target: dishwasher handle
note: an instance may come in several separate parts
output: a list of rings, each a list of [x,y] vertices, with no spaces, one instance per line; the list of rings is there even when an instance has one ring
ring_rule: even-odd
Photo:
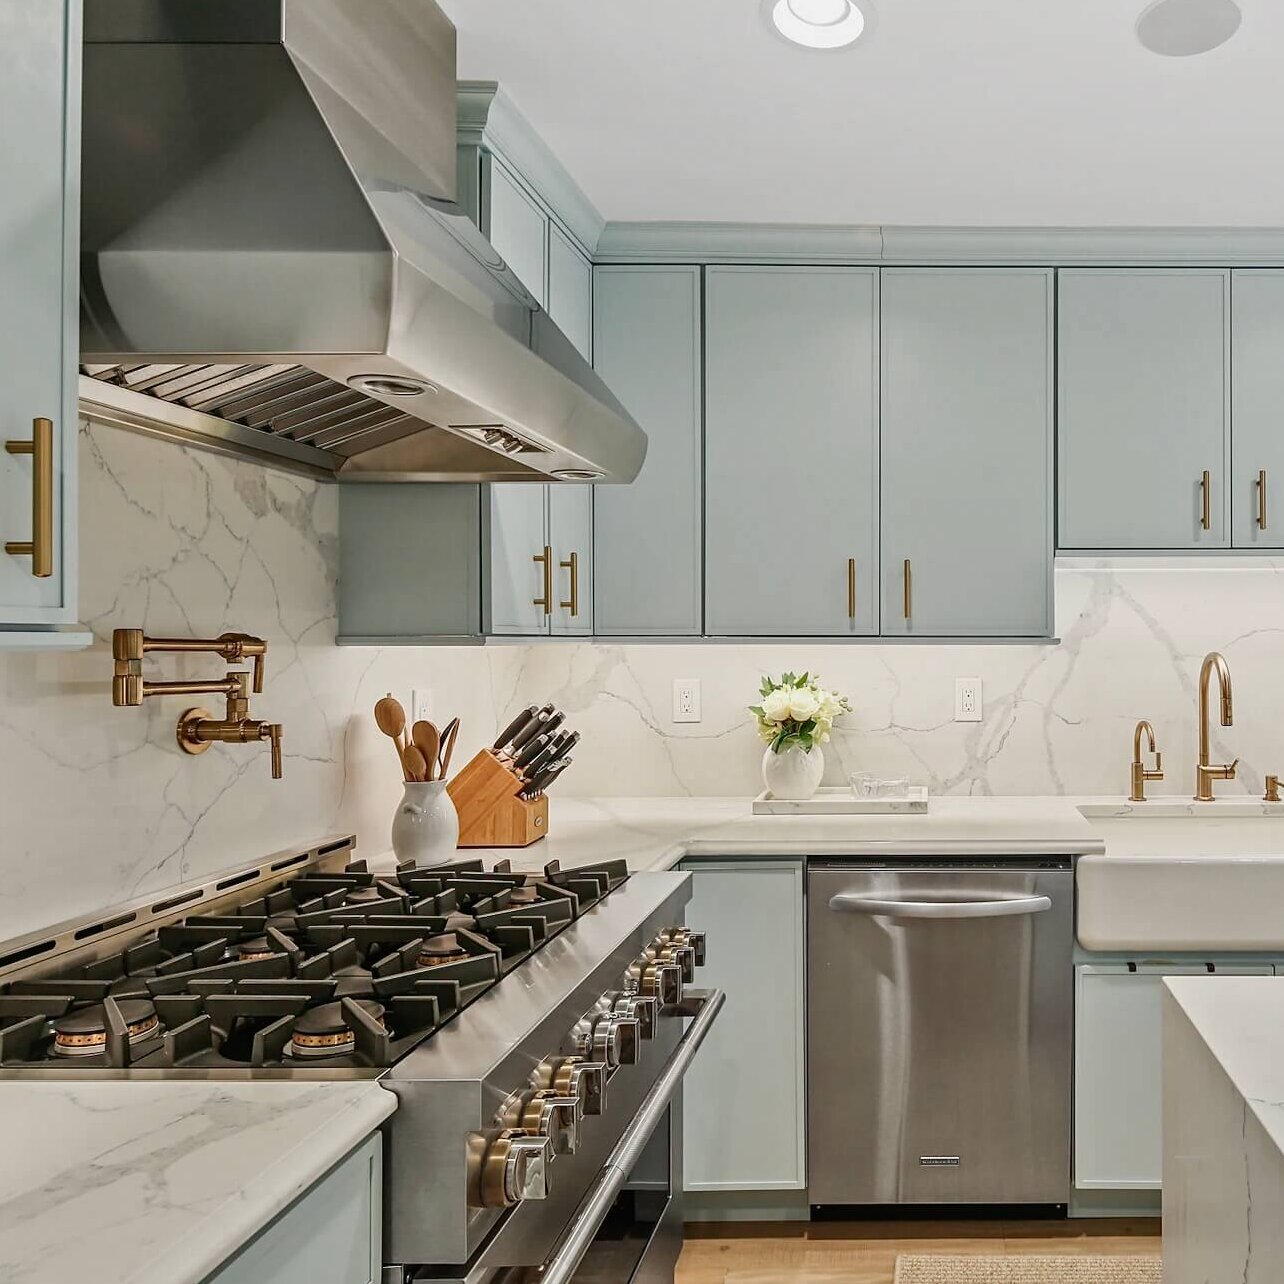
[[[852,893],[839,893],[830,898],[828,904],[831,911],[900,918],[933,919],[965,919],[1002,917],[1037,914],[1051,909],[1053,901],[1045,894],[1006,899],[963,901],[921,901],[890,899]]]

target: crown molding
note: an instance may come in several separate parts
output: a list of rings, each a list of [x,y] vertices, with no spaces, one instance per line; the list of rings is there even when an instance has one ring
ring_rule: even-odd
[[[953,228],[661,222],[647,223],[610,222],[601,234],[595,258],[598,263],[708,263],[713,262],[891,264],[1174,265],[1284,265],[1284,228]]]
[[[600,263],[658,262],[663,263],[700,263],[714,261],[766,263],[823,262],[880,262],[883,245],[880,228],[784,224],[757,224],[682,222],[609,222],[599,238],[595,260]]]
[[[474,146],[494,152],[534,190],[589,257],[593,259],[606,222],[593,203],[499,85],[493,81],[459,81],[457,89],[458,117],[458,142],[464,146]]]

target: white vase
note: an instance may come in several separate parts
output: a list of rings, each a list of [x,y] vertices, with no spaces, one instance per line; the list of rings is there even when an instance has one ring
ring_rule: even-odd
[[[446,781],[405,782],[403,798],[395,813],[391,831],[392,845],[399,864],[413,861],[420,869],[446,863],[455,857],[459,833],[458,815],[452,799],[446,791]]]
[[[806,800],[813,796],[820,784],[824,768],[823,751],[817,746],[808,751],[798,746],[792,746],[777,754],[768,746],[763,759],[763,777],[766,788],[775,799]]]

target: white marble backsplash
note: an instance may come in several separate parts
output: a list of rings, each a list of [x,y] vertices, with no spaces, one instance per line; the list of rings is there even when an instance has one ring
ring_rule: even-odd
[[[96,425],[82,430],[81,613],[99,640],[87,653],[0,654],[0,771],[5,801],[0,856],[0,940],[331,832],[354,830],[366,852],[382,851],[399,787],[391,746],[372,727],[372,703],[389,689],[407,703],[415,685],[432,691],[439,720],[461,715],[460,763],[523,703],[556,700],[583,736],[575,764],[556,787],[565,795],[748,795],[758,790],[760,748],[746,712],[763,671],[810,667],[852,698],[855,708],[826,754],[830,783],[859,768],[912,777],[940,793],[1105,794],[1125,791],[1133,721],[1146,716],[1156,724],[1170,778],[1151,792],[1187,794],[1193,776],[1196,674],[1207,649],[1224,650],[1235,678],[1236,726],[1217,737],[1216,754],[1242,757],[1241,777],[1218,792],[1260,791],[1264,772],[1284,772],[1284,571],[1264,563],[1061,568],[1056,578],[1060,646],[556,644],[475,648],[335,648],[336,488]],[[180,753],[173,737],[182,699],[151,699],[141,711],[110,706],[110,632],[117,626],[142,626],[153,634],[210,635],[236,628],[269,638],[267,685],[253,712],[285,724],[285,780],[270,781],[266,747],[216,747],[198,759]],[[982,677],[986,719],[979,725],[952,722],[954,677]],[[702,680],[703,723],[673,725],[671,683],[678,676]],[[151,656],[146,667],[154,677],[222,672],[218,660]]]

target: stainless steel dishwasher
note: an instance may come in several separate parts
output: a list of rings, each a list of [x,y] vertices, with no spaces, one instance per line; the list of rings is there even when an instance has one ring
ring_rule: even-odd
[[[1071,1123],[1073,874],[1069,858],[1023,860],[943,860],[894,863],[814,861],[808,869],[808,1196],[817,1216],[837,1207],[885,1205],[1066,1205],[1069,1196]]]

